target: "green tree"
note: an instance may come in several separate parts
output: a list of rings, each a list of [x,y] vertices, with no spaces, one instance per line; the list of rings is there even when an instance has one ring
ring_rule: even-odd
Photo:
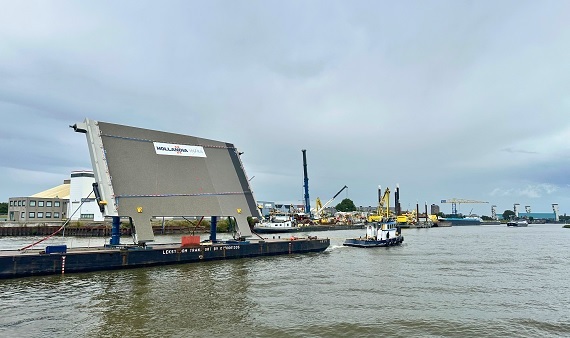
[[[337,211],[344,212],[356,211],[356,207],[353,201],[347,198],[345,198],[338,204],[337,204],[335,208]]]
[[[505,210],[502,215],[504,220],[508,220],[512,217],[510,216],[514,217],[516,215],[514,211],[510,210]]]
[[[0,214],[3,215],[7,214],[8,212],[8,203],[4,202],[2,203],[0,203]]]

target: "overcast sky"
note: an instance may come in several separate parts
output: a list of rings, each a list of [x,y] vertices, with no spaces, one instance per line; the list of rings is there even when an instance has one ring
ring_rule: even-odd
[[[490,204],[461,204],[460,211],[489,215],[492,203],[500,213],[518,203],[531,206],[533,212],[552,212],[551,203],[559,203],[561,214],[570,212],[570,1],[430,1],[36,1],[0,0],[0,201],[8,202],[9,197],[28,196],[62,183],[73,170],[91,169],[86,139],[68,127],[84,118],[232,142],[239,148],[257,200],[303,203],[302,149],[307,149],[310,196],[326,201],[345,185],[349,187],[333,203],[348,197],[358,206],[377,205],[377,186],[400,187],[403,209],[452,198],[486,201]],[[441,204],[442,211],[451,213],[451,204]]]

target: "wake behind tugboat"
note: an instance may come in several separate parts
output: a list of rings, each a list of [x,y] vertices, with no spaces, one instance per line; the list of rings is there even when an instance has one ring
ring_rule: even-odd
[[[366,226],[366,235],[364,238],[360,237],[358,238],[346,239],[343,245],[345,246],[362,247],[366,248],[371,247],[383,247],[399,245],[403,242],[404,238],[401,232],[401,228],[396,226],[396,222],[393,220],[386,220],[388,221],[375,222],[371,223]]]

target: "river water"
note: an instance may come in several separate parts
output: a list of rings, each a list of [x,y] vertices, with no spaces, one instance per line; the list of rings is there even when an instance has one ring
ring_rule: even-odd
[[[0,337],[342,337],[570,337],[570,229],[548,224],[517,228],[502,226],[480,226],[422,229],[404,229],[405,240],[402,247],[363,249],[342,246],[343,239],[362,235],[364,230],[331,231],[310,234],[331,238],[331,247],[323,253],[222,261],[126,270],[0,280]],[[30,242],[32,238],[0,238],[0,249],[16,248]],[[100,245],[103,239],[65,238],[68,244],[79,246]],[[171,237],[159,237],[159,241],[168,242]],[[59,243],[64,239],[51,240]]]

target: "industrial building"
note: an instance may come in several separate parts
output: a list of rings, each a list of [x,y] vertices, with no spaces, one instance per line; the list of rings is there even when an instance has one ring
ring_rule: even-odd
[[[440,213],[440,209],[439,205],[433,204],[431,204],[430,208],[430,212],[432,215],[436,215]]]
[[[285,203],[265,201],[256,201],[258,208],[263,216],[269,216],[270,212],[275,211],[285,213],[295,213],[299,212],[300,213],[304,212],[304,205],[299,203],[290,203],[292,202]]]
[[[69,218],[73,220],[104,221],[103,216],[91,191],[93,190],[92,185],[95,181],[93,171],[75,171],[71,173],[71,178],[64,180],[63,184],[57,186],[27,197],[15,197],[9,198],[8,213],[8,221],[23,222],[39,222],[60,221]]]
[[[556,213],[552,212],[551,213],[547,212],[519,212],[518,214],[518,218],[522,218],[530,220],[543,220],[548,222],[549,221],[558,221],[558,218]]]

